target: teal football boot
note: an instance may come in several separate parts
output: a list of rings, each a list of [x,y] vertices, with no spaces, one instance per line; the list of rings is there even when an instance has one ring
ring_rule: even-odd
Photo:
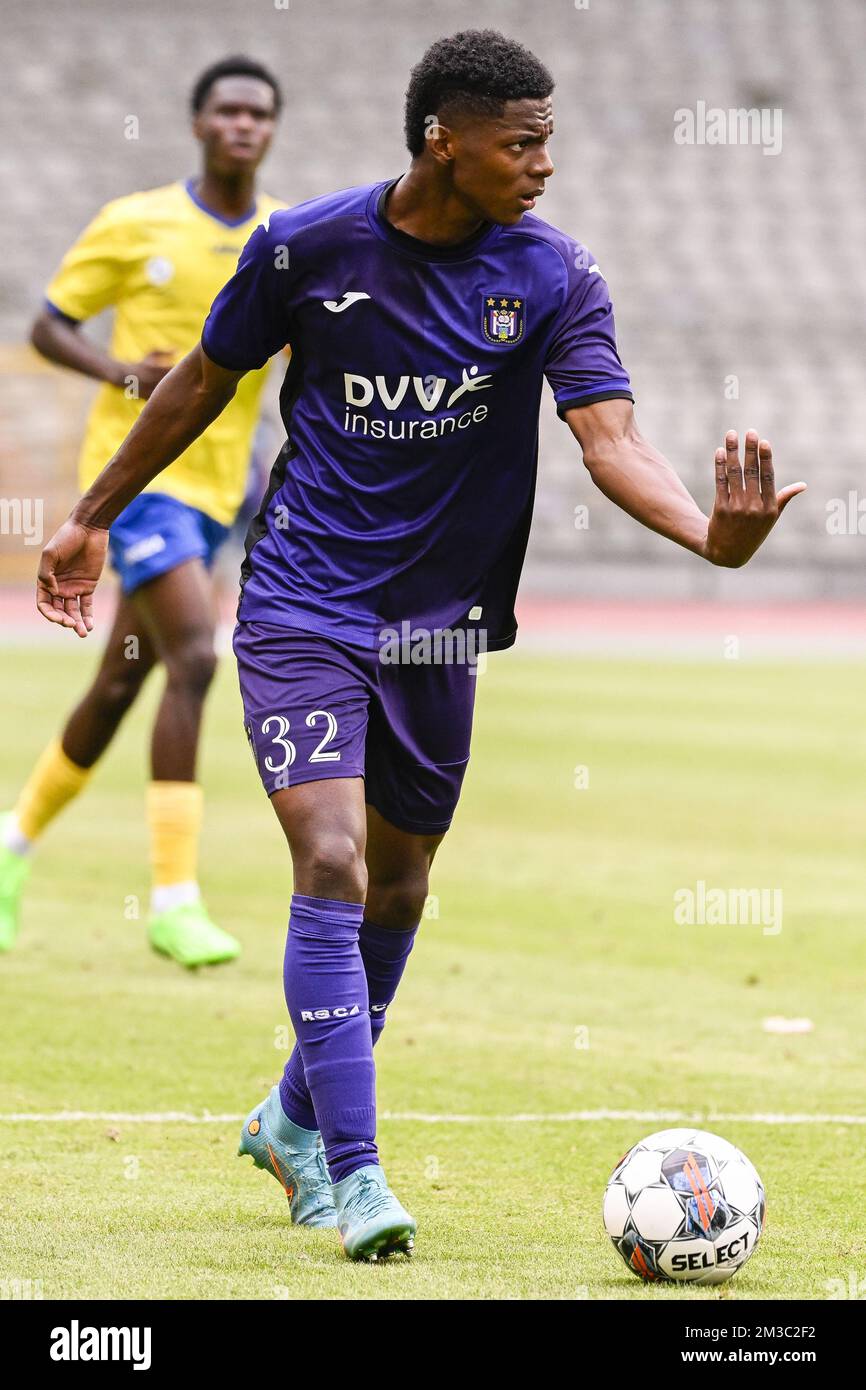
[[[332,1187],[319,1132],[306,1130],[295,1125],[284,1113],[279,1094],[279,1087],[275,1084],[266,1100],[251,1111],[243,1126],[238,1156],[250,1155],[256,1165],[278,1179],[286,1194],[293,1224],[317,1227],[335,1227],[337,1223]]]
[[[31,862],[29,856],[19,854],[0,844],[0,953],[12,949],[18,931],[20,911],[20,901],[24,885],[30,871]],[[0,826],[10,819],[8,815],[0,818]]]
[[[353,1260],[376,1261],[396,1253],[412,1254],[417,1223],[402,1206],[388,1187],[384,1173],[378,1165],[368,1165],[357,1170],[333,1186],[333,1195],[336,1206],[337,1223],[345,1253]]]

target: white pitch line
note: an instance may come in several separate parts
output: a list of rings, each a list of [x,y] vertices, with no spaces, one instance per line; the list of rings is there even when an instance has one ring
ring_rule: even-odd
[[[622,1121],[687,1125],[700,1125],[716,1123],[747,1123],[768,1125],[805,1124],[866,1125],[866,1116],[823,1114],[819,1115],[771,1113],[738,1114],[730,1113],[692,1114],[680,1112],[661,1112],[600,1109],[555,1113],[496,1115],[437,1115],[414,1112],[393,1113],[384,1111],[379,1118],[400,1121],[410,1121],[429,1124],[446,1123],[592,1123],[602,1121]]]
[[[19,1112],[0,1114],[0,1123],[55,1123],[78,1122],[101,1122],[135,1124],[164,1124],[179,1123],[193,1125],[239,1123],[246,1117],[240,1114],[213,1114],[207,1111],[200,1114],[178,1111],[152,1112],[77,1111],[65,1110],[51,1113]]]
[[[866,1126],[866,1115],[779,1113],[768,1112],[747,1114],[723,1113],[692,1114],[681,1112],[597,1109],[591,1110],[545,1113],[485,1114],[433,1114],[421,1112],[380,1112],[379,1120],[425,1124],[532,1124],[551,1123],[562,1124],[619,1121],[699,1126],[716,1124],[805,1125]],[[183,1124],[196,1125],[240,1123],[245,1118],[243,1114],[196,1113],[180,1111],[149,1112],[82,1111],[65,1110],[51,1113],[19,1112],[0,1114],[0,1123],[35,1123],[100,1122],[130,1124]]]

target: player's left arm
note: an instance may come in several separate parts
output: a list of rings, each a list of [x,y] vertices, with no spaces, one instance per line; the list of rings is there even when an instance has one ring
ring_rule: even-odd
[[[700,509],[668,460],[638,432],[631,400],[611,399],[564,410],[563,415],[583,452],[583,460],[595,484],[611,500],[640,523],[716,565],[733,568],[744,565],[764,541],[791,498],[807,488],[804,482],[793,483],[776,492],[770,443],[747,431],[741,465],[737,433],[728,430],[724,446],[715,450],[715,502],[709,519]]]

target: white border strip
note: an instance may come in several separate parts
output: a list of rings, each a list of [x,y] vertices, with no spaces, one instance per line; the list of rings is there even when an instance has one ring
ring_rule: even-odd
[[[379,1120],[425,1124],[565,1124],[616,1121],[700,1126],[716,1124],[811,1125],[866,1126],[866,1115],[778,1113],[761,1113],[743,1114],[718,1112],[701,1115],[692,1113],[597,1109],[554,1113],[476,1114],[432,1114],[421,1112],[380,1112]],[[18,1112],[0,1114],[0,1124],[25,1123],[42,1124],[96,1122],[132,1124],[183,1124],[196,1125],[241,1123],[246,1116],[240,1114],[196,1113],[180,1111],[151,1112],[89,1111],[62,1110],[54,1113]]]

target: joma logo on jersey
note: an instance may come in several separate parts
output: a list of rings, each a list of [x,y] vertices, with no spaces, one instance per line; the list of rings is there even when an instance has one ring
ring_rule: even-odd
[[[379,374],[372,379],[356,374],[344,373],[345,401],[348,406],[365,408],[377,399],[388,411],[396,411],[402,405],[411,385],[418,404],[428,414],[441,405],[446,409],[450,408],[466,394],[485,389],[491,385],[490,373],[479,374],[477,365],[462,369],[462,381],[443,399],[449,383],[447,379],[431,374],[424,377],[403,375],[393,380]]]
[[[360,1007],[356,1004],[351,1006],[341,1006],[331,1009],[324,1008],[311,1010],[301,1010],[301,1021],[315,1021],[355,1016],[361,1012]]]
[[[512,344],[517,342],[523,337],[525,322],[525,301],[522,296],[511,293],[495,292],[486,292],[483,296],[482,319],[482,331],[486,341],[497,344]]]

